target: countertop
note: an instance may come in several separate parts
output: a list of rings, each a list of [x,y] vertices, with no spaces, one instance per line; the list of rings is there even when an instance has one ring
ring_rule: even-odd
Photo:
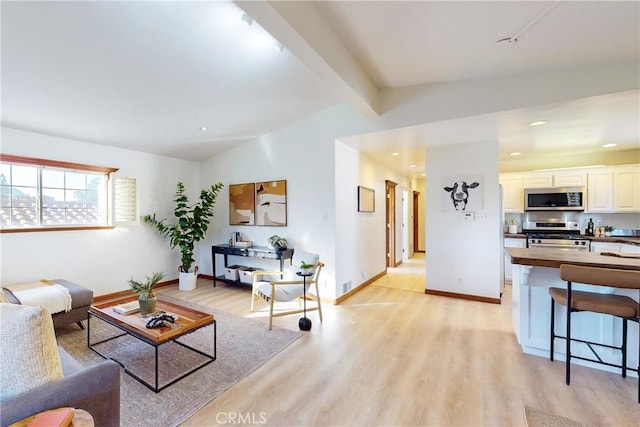
[[[565,249],[535,248],[504,248],[511,259],[511,264],[557,268],[562,264],[569,264],[605,268],[613,268],[640,271],[640,259],[626,258],[611,256],[606,256],[590,252],[573,251]]]
[[[618,243],[628,244],[638,246],[640,246],[640,237],[613,236],[609,237],[605,237],[587,236],[582,235],[579,237],[591,240],[593,242]],[[515,234],[505,233],[504,236],[506,238],[515,238],[526,239],[526,235],[521,233]]]

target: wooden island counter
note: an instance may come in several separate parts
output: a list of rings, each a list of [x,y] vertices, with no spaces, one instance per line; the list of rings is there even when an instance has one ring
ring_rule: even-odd
[[[605,268],[626,269],[640,271],[640,259],[601,255],[596,253],[562,249],[538,248],[504,248],[511,261],[513,270],[512,289],[512,321],[515,334],[523,352],[548,358],[549,352],[551,300],[547,289],[551,287],[566,288],[566,283],[559,278],[559,265],[569,264]],[[572,323],[572,334],[576,338],[616,345],[620,345],[622,324],[620,319],[594,313],[583,312],[575,315],[575,319]],[[638,366],[638,324],[629,321],[628,342],[628,366]],[[625,295],[638,301],[638,292],[633,290],[604,287],[587,287],[583,285],[575,285],[573,289],[578,290]],[[566,307],[556,304],[556,331],[563,331],[566,327]],[[590,357],[594,356],[585,344],[575,343],[572,347],[572,354]],[[601,357],[614,363],[621,363],[621,356],[618,351],[602,350]],[[603,365],[572,359],[573,362],[599,369],[615,372],[619,370]],[[557,360],[565,360],[564,344],[556,343],[554,355]],[[629,372],[629,376],[635,376],[635,372]]]

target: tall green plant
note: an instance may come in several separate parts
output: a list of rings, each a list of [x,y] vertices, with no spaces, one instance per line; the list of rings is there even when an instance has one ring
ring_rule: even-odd
[[[143,216],[143,221],[154,226],[165,238],[169,237],[171,248],[179,247],[181,252],[181,262],[180,271],[188,272],[195,261],[193,257],[195,243],[204,238],[212,216],[217,194],[224,187],[221,182],[213,185],[208,189],[201,190],[199,202],[190,207],[188,198],[185,194],[183,182],[178,182],[174,201],[175,203],[174,214],[177,219],[174,225],[166,223],[167,219],[157,220],[155,214]]]

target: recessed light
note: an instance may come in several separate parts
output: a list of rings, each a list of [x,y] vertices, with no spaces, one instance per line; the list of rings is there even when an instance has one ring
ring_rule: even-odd
[[[529,126],[535,127],[536,126],[546,125],[547,123],[547,121],[541,120],[542,121],[537,121],[531,122],[530,121]]]
[[[426,173],[421,173],[420,176],[424,176],[422,177],[426,176]]]
[[[413,164],[412,164],[408,166],[411,168],[415,168],[417,166]]]
[[[394,152],[393,154],[392,152],[392,156],[399,156],[399,153],[398,152]]]
[[[602,147],[605,148],[609,148],[617,146],[617,144],[613,143],[609,143],[607,144],[603,144]]]
[[[205,126],[203,126],[199,129],[202,131],[207,131],[208,128]]]
[[[511,156],[517,156],[521,155],[521,152],[512,152],[508,154]]]

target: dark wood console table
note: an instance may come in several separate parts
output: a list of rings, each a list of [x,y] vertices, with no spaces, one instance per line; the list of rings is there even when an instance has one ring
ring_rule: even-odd
[[[282,250],[276,250],[261,246],[241,247],[237,247],[226,244],[212,245],[213,283],[214,288],[217,281],[229,283],[240,284],[241,282],[237,280],[227,280],[224,275],[216,276],[216,254],[224,255],[224,263],[225,269],[228,265],[228,256],[254,257],[264,259],[279,260],[279,268],[281,272],[284,268],[284,261],[288,259],[291,261],[294,251],[293,247]]]

